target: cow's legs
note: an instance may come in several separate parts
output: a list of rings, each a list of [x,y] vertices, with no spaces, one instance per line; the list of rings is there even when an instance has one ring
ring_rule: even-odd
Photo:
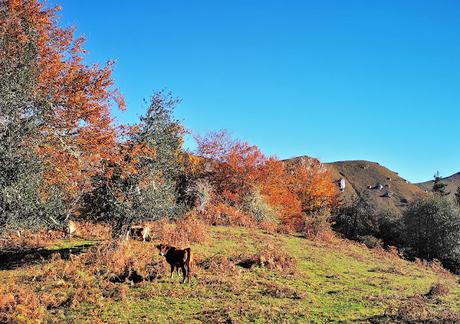
[[[174,272],[175,266],[173,265],[171,265],[171,270],[170,279],[173,279]]]
[[[185,283],[188,275],[186,270],[185,265],[181,265],[181,269],[183,274],[183,283]]]
[[[190,283],[191,277],[191,269],[190,264],[187,264],[186,267],[187,273],[187,277],[188,283]]]

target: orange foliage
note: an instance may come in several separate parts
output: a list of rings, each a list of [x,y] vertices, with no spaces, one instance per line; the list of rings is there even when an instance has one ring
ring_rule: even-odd
[[[202,213],[202,218],[209,224],[214,226],[219,225],[223,225],[238,226],[247,227],[251,228],[256,226],[256,223],[253,218],[249,215],[243,212],[237,208],[221,202],[217,202],[215,205],[211,205],[206,212]]]
[[[233,203],[240,203],[243,197],[252,191],[260,178],[264,170],[264,166],[267,162],[267,158],[262,153],[257,146],[252,146],[245,142],[235,141],[230,138],[227,132],[221,131],[212,134],[206,138],[197,137],[199,155],[209,160],[212,165],[213,174],[212,181],[218,194],[224,199]]]
[[[207,159],[211,171],[208,175],[216,190],[216,199],[212,212],[208,211],[207,221],[212,224],[228,224],[233,222],[228,217],[243,214],[238,208],[245,197],[256,191],[260,192],[264,201],[270,205],[284,224],[284,230],[304,231],[309,217],[313,217],[316,213],[332,207],[337,198],[337,190],[329,173],[318,160],[305,158],[293,163],[285,163],[274,157],[266,157],[257,146],[231,139],[226,131],[212,133],[205,138],[197,137],[198,154]]]
[[[0,55],[11,57],[22,57],[21,53],[33,47],[36,53],[33,59],[36,82],[34,88],[35,99],[38,107],[48,107],[47,111],[42,111],[45,122],[41,125],[46,144],[34,148],[47,160],[45,178],[48,184],[62,187],[72,199],[89,187],[89,177],[102,170],[102,161],[117,159],[117,130],[113,127],[110,112],[113,101],[123,110],[125,106],[123,98],[114,86],[111,76],[113,63],[109,62],[102,68],[97,65],[89,66],[82,61],[86,51],[81,47],[85,39],[74,37],[73,29],[59,27],[56,19],[59,7],[47,9],[42,1],[35,0],[8,0],[4,2],[6,14],[2,15],[0,23],[2,36],[14,41],[8,42],[9,46],[1,50]]]
[[[289,169],[291,185],[291,190],[297,194],[302,204],[302,211],[309,215],[319,211],[325,207],[331,207],[331,204],[335,201],[337,194],[337,188],[333,181],[329,171],[316,159],[310,158],[302,158],[292,166]]]

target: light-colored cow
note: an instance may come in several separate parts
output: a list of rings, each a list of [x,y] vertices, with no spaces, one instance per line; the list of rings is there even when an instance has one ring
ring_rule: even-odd
[[[68,237],[72,237],[76,234],[78,230],[78,226],[77,223],[71,220],[69,220],[67,226],[66,230],[66,234]]]
[[[143,242],[150,240],[150,227],[147,225],[134,225],[136,226],[131,226],[127,233],[126,240],[129,240],[130,237],[134,239],[138,239],[142,238]]]

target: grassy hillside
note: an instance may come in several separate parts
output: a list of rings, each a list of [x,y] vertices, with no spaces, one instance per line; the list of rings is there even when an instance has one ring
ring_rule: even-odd
[[[451,196],[452,196],[456,193],[457,189],[460,185],[460,173],[457,173],[453,175],[444,179],[441,181],[447,185],[446,190],[448,193],[449,191]],[[431,191],[433,187],[434,182],[433,180],[422,183],[416,185],[418,186],[423,190]]]
[[[103,277],[82,266],[70,271],[70,264],[85,255],[78,256],[69,261],[54,259],[42,265],[34,265],[0,272],[0,311],[13,307],[15,311],[29,316],[22,315],[24,321],[42,316],[43,320],[85,322],[152,322],[165,323],[296,322],[354,321],[370,322],[403,319],[453,318],[455,312],[460,312],[460,288],[457,277],[427,266],[403,261],[393,254],[377,250],[369,250],[357,244],[336,240],[330,243],[316,242],[293,236],[266,233],[259,231],[226,227],[211,227],[207,242],[191,246],[195,253],[195,274],[191,285],[182,285],[177,278],[172,281],[166,276],[164,265],[152,243],[131,242],[130,253],[151,259],[153,264],[161,268],[156,279],[135,284],[123,283],[102,283]],[[35,313],[27,313],[27,303],[33,303],[24,296],[16,296],[23,285],[23,291],[34,291],[40,298],[35,303]],[[429,292],[432,286],[441,283],[438,296],[435,292],[431,298],[421,297]],[[11,298],[8,293],[17,297]]]
[[[423,193],[421,189],[415,185],[410,183],[401,177],[397,173],[386,168],[377,163],[366,161],[346,161],[325,164],[332,174],[335,181],[343,177],[346,181],[347,186],[343,195],[346,200],[350,200],[355,196],[357,192],[368,191],[371,198],[379,208],[384,208],[401,209],[405,207],[407,203]],[[383,185],[383,189],[379,190],[376,186],[379,184]],[[374,189],[368,189],[368,187],[374,187]]]

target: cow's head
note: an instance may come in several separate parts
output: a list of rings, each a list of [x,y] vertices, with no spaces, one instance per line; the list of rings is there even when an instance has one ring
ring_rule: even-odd
[[[171,248],[172,247],[162,244],[156,246],[159,251],[159,253],[161,256],[165,256]]]

